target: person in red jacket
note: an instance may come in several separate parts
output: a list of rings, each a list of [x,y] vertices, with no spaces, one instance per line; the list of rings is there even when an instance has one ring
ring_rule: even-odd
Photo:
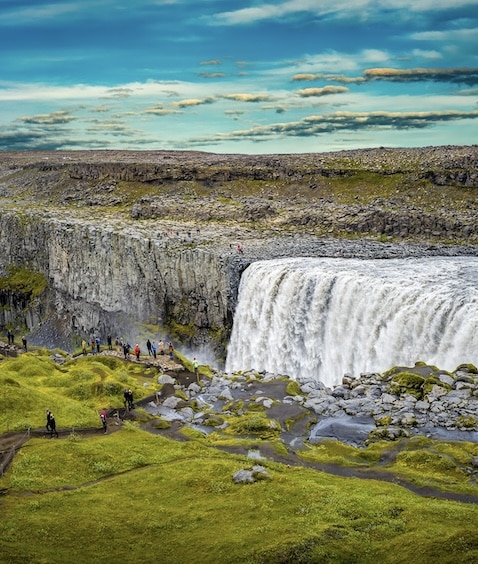
[[[139,344],[137,343],[134,348],[134,352],[137,360],[139,361],[140,359],[140,354],[141,350]]]

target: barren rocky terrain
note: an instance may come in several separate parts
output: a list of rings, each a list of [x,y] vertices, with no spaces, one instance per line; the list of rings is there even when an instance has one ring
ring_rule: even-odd
[[[102,151],[1,153],[0,158],[0,194],[5,205],[40,207],[61,214],[91,217],[108,217],[110,221],[155,220],[163,223],[159,234],[185,242],[207,243],[221,235],[225,242],[240,240],[254,241],[257,237],[289,237],[293,234],[354,238],[371,237],[389,240],[471,244],[478,244],[478,228],[476,220],[478,209],[478,146],[461,147],[430,147],[415,149],[376,149],[314,154],[277,155],[225,155],[196,152],[120,152]]]

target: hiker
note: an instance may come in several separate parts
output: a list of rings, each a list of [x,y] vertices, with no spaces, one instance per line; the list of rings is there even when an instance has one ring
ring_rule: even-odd
[[[50,428],[50,438],[53,438],[53,434],[55,434],[58,439],[59,435],[56,429],[56,423],[54,415],[50,412],[49,426]]]
[[[25,336],[22,336],[22,344],[25,351],[26,353],[27,351],[27,340]]]
[[[95,354],[95,340],[94,335],[91,339],[90,343],[91,345],[91,353],[94,354]]]
[[[104,434],[107,434],[107,412],[105,408],[104,407],[100,414],[100,418],[102,423],[103,431],[104,429]]]
[[[152,344],[149,338],[148,339],[146,343],[147,348],[148,352],[148,356],[152,356]]]
[[[164,344],[162,340],[161,339],[158,343],[158,347],[159,353],[160,355],[164,355]]]
[[[130,346],[128,342],[124,343],[123,348],[124,356],[125,360],[129,359],[130,350]]]
[[[87,355],[87,343],[85,339],[83,339],[82,342],[82,353],[83,355]]]
[[[133,393],[131,389],[125,388],[124,393],[124,404],[125,408],[129,411],[129,410],[134,409],[133,397]]]
[[[197,382],[199,385],[199,374],[198,370],[199,364],[196,358],[197,357],[194,357],[193,362],[193,367],[194,373],[196,377]]]
[[[51,417],[51,412],[49,408],[47,408],[46,411],[46,431],[49,432],[51,431],[50,421]]]
[[[174,359],[174,348],[172,343],[171,340],[168,344],[169,357],[171,361],[172,360]]]
[[[107,339],[108,350],[112,350],[112,338],[110,334],[109,336],[108,334]]]
[[[151,348],[154,359],[158,358],[157,357],[157,348],[154,342],[152,343],[151,344]]]
[[[134,352],[137,360],[138,362],[140,359],[140,354],[141,350],[139,345],[140,344],[136,343],[134,348]]]
[[[100,344],[101,342],[99,337],[96,337],[95,339],[96,349],[98,354],[100,354]]]

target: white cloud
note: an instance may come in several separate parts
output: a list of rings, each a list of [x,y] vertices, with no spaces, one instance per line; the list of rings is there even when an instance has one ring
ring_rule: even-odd
[[[216,14],[211,20],[211,24],[222,25],[240,25],[251,24],[266,20],[275,20],[300,14],[307,14],[324,17],[329,15],[335,19],[378,19],[384,17],[393,17],[410,18],[409,12],[425,12],[459,8],[461,6],[471,6],[476,4],[476,0],[386,0],[379,3],[375,0],[308,0],[289,0],[275,4],[266,3],[220,13]]]
[[[473,28],[469,29],[460,29],[441,31],[431,31],[419,32],[411,34],[410,37],[415,40],[422,41],[441,41],[445,42],[462,41],[471,41],[476,42],[478,35],[478,28]]]
[[[19,22],[31,22],[40,24],[45,20],[50,20],[67,14],[71,14],[83,10],[84,6],[80,3],[62,3],[60,4],[48,4],[41,6],[30,7],[9,11],[4,11],[0,20],[0,26],[4,26],[12,24],[18,25]]]
[[[428,50],[414,49],[412,52],[413,56],[416,57],[425,59],[429,60],[433,60],[442,59],[443,56],[438,51],[432,50]]]

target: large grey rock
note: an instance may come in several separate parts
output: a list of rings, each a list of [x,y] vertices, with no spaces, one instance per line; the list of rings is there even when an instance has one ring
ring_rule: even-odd
[[[371,431],[375,430],[375,420],[371,417],[354,417],[347,415],[334,418],[326,418],[316,424],[311,430],[309,438],[309,442],[314,443],[320,442],[322,439],[327,438],[335,439],[348,444],[357,445],[361,445],[368,437]]]

